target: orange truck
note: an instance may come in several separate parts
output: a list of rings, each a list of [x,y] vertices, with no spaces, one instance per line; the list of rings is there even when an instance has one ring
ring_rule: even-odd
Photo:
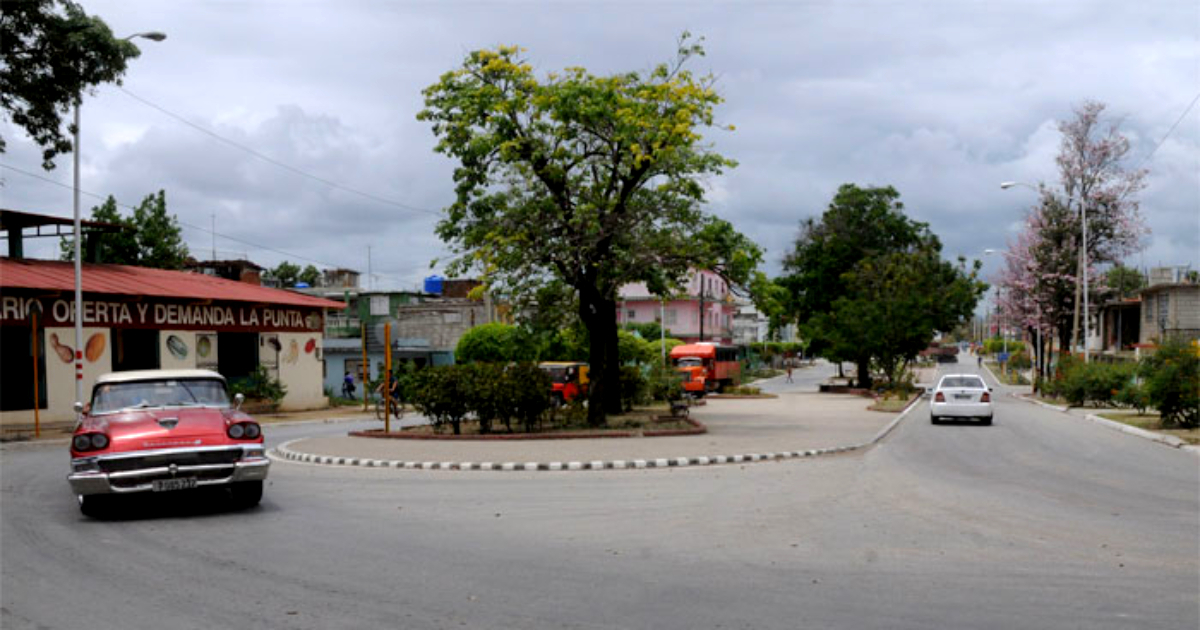
[[[698,343],[677,346],[670,351],[670,358],[677,371],[684,377],[683,386],[686,392],[695,396],[702,396],[709,391],[720,391],[733,386],[740,377],[740,365],[737,354],[737,348],[732,346],[722,346],[710,343]]]

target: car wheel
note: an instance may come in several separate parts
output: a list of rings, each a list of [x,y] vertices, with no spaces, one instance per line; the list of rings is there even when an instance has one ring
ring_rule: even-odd
[[[94,518],[99,518],[104,516],[108,513],[111,502],[111,497],[104,495],[79,495],[78,498],[81,512],[85,515]]]
[[[986,426],[992,425],[992,417],[991,416],[982,418],[982,424]]]
[[[939,418],[931,415],[930,418],[930,423],[936,425],[940,423],[940,422]]]
[[[232,498],[235,505],[239,508],[247,508],[252,507],[260,503],[263,493],[263,480],[245,481],[232,484],[230,488]]]

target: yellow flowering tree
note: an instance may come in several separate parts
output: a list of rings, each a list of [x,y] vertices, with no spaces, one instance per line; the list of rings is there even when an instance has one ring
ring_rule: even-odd
[[[691,268],[715,269],[733,283],[745,282],[760,260],[762,252],[729,224],[702,211],[705,190],[700,180],[736,165],[704,142],[699,129],[714,126],[714,107],[721,101],[710,74],[699,78],[683,68],[686,62],[704,51],[685,33],[679,42],[678,57],[645,73],[631,72],[599,77],[575,66],[539,79],[516,46],[476,51],[423,92],[426,105],[417,118],[431,123],[438,142],[435,149],[455,160],[456,199],[438,226],[439,236],[455,250],[449,273],[478,270],[497,291],[528,295],[546,283],[561,282],[576,291],[579,317],[589,333],[591,375],[589,422],[603,425],[606,413],[619,411],[616,308],[619,286],[641,280],[663,295],[679,286]]]

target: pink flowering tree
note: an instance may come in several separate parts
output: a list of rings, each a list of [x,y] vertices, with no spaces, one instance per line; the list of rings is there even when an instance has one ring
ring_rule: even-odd
[[[1058,187],[1040,183],[1038,201],[1027,214],[1024,228],[1008,246],[1004,264],[995,283],[999,288],[999,305],[1005,321],[1017,323],[1031,333],[1041,329],[1044,337],[1057,336],[1060,348],[1078,344],[1082,285],[1077,281],[1086,266],[1089,291],[1105,287],[1098,268],[1117,263],[1139,248],[1148,230],[1140,214],[1137,193],[1144,188],[1145,170],[1127,168],[1124,163],[1131,144],[1120,131],[1118,122],[1104,120],[1104,104],[1087,101],[1075,111],[1074,118],[1059,123],[1062,140],[1056,161],[1059,173]],[[1087,248],[1084,252],[1082,215],[1087,215]]]

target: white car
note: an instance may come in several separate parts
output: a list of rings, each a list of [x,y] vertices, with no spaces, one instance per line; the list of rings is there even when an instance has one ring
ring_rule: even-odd
[[[942,419],[979,419],[985,425],[991,425],[993,418],[993,406],[991,400],[991,389],[987,387],[981,376],[973,374],[952,374],[943,376],[935,387],[930,405],[931,411],[931,423],[936,424]]]

